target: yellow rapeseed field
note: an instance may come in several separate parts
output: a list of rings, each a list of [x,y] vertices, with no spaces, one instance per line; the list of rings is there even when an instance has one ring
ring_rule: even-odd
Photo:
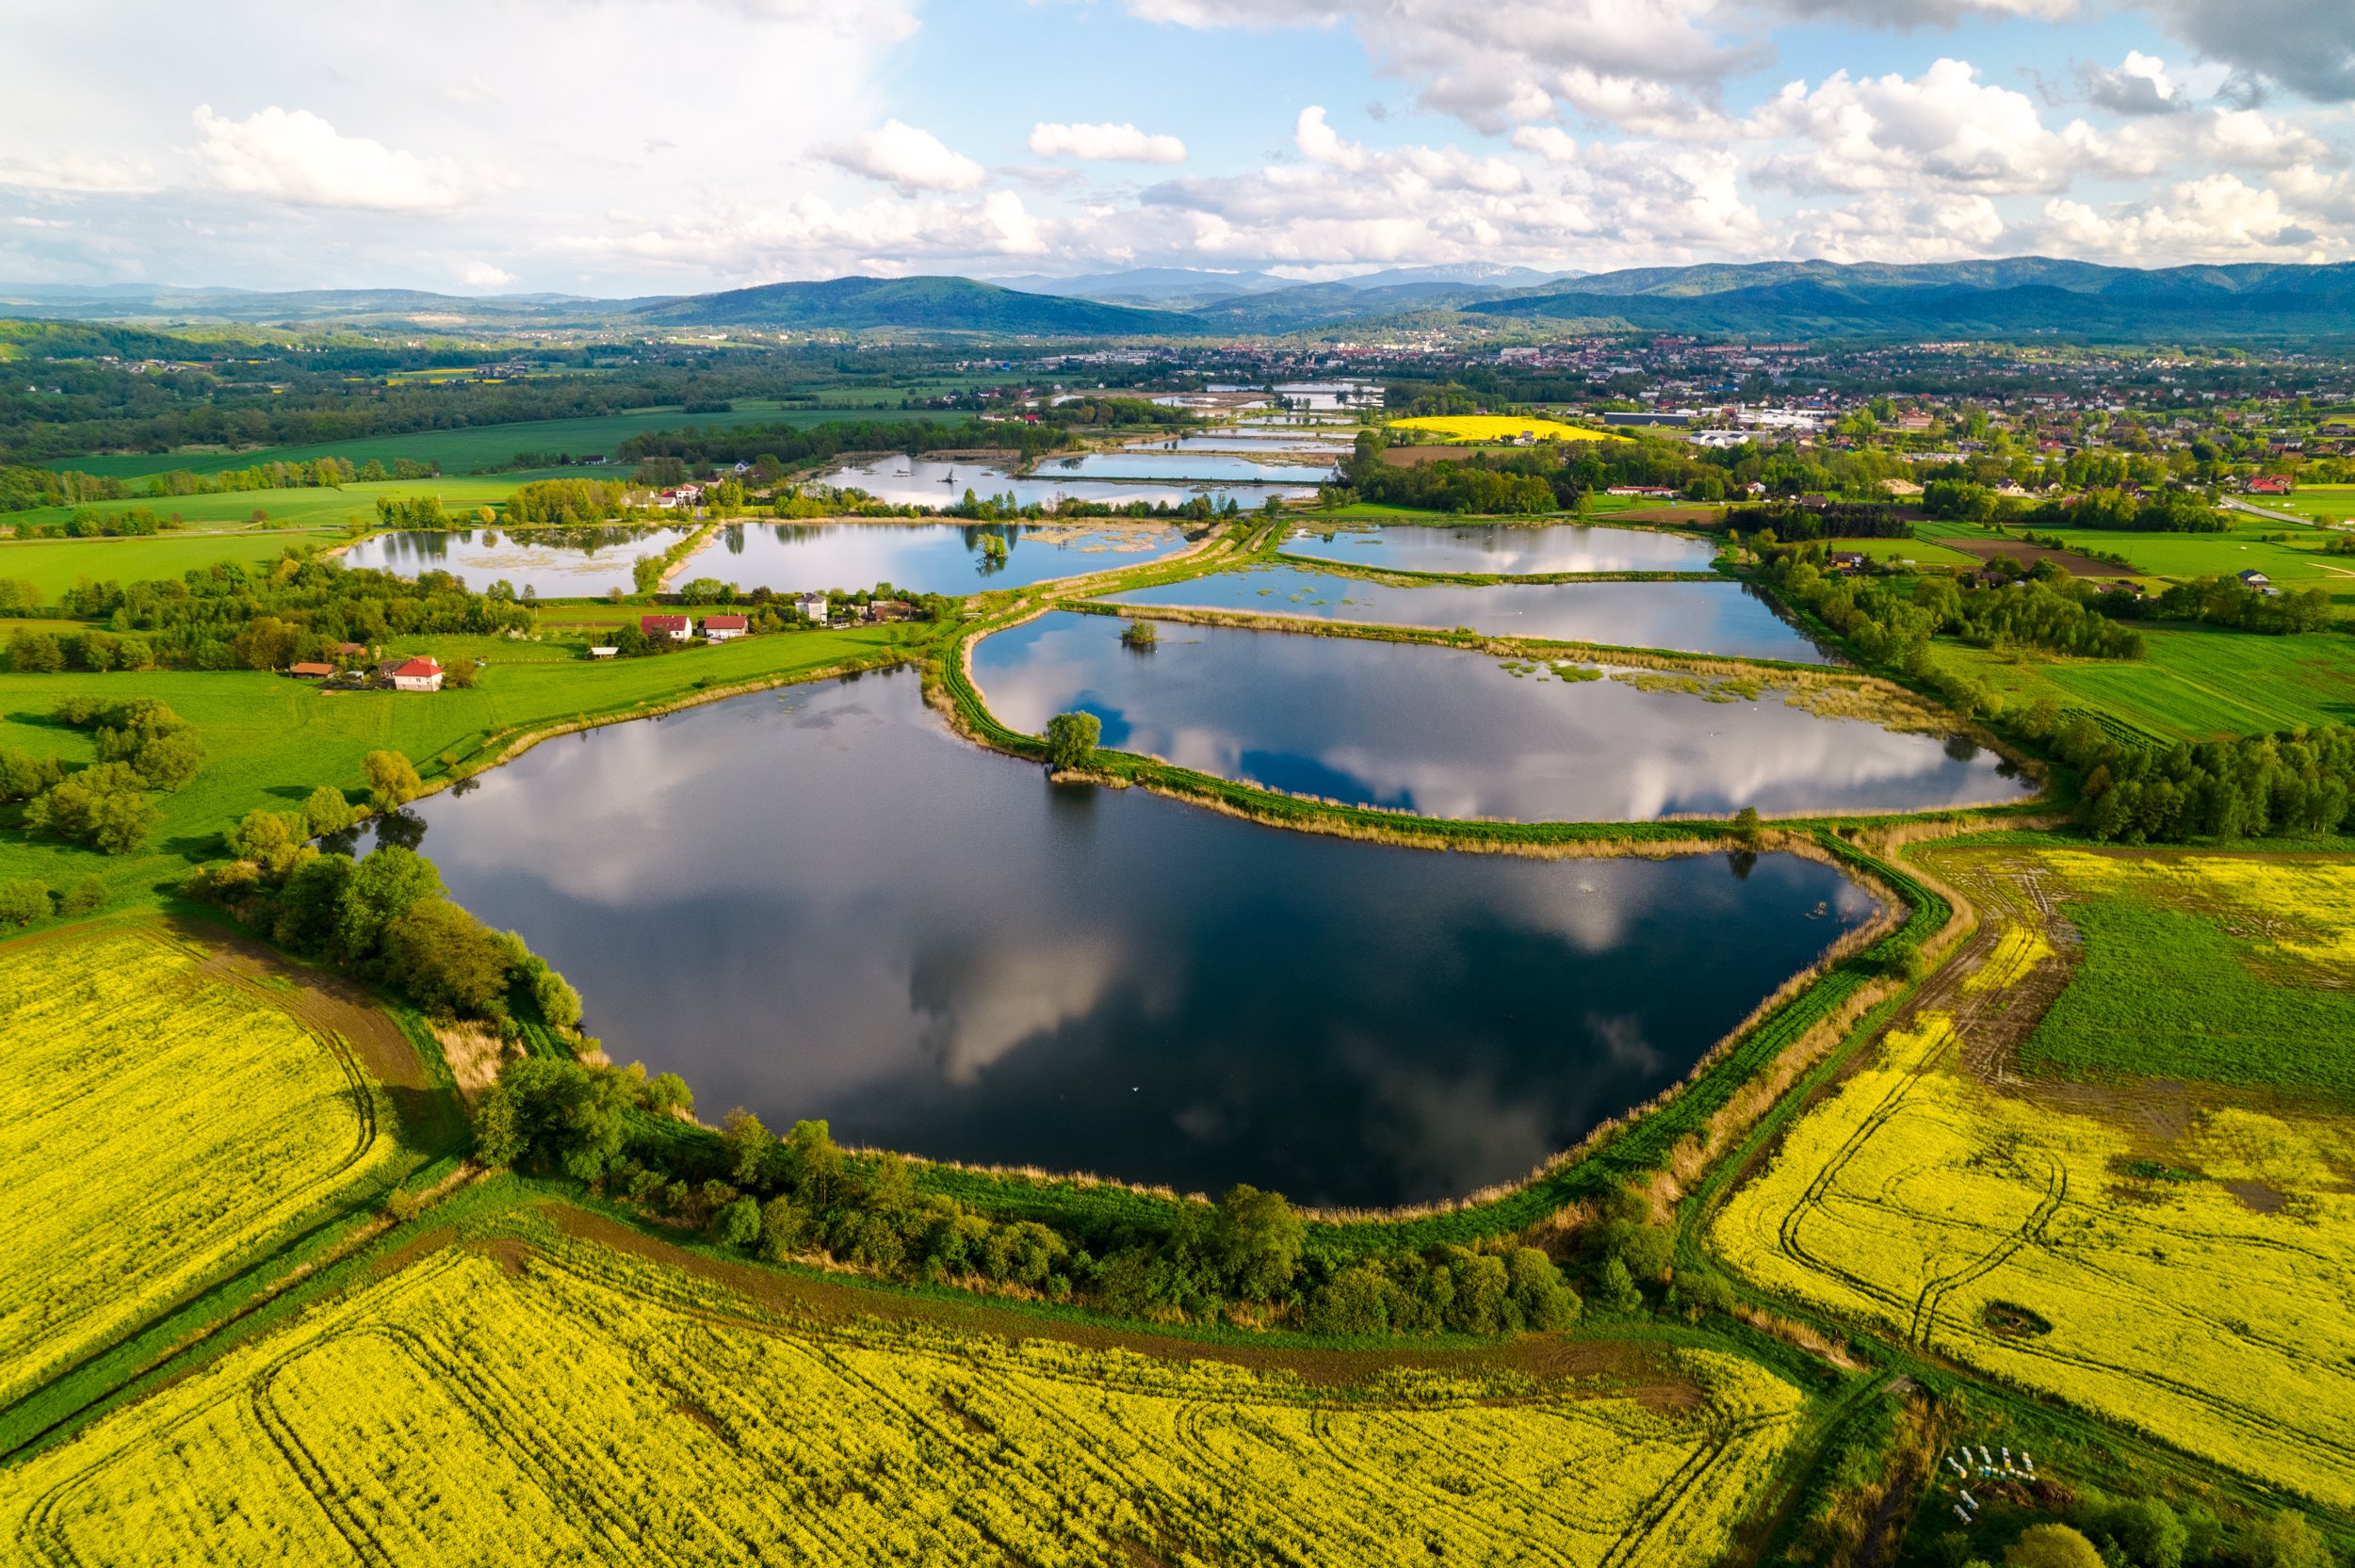
[[[2018,983],[2039,962],[2054,955],[2053,946],[2037,927],[2013,921],[2004,926],[1995,944],[1979,968],[1960,983],[1965,993],[2007,988]]]
[[[2029,1091],[2003,1092],[1957,1074],[1953,1021],[1935,1012],[1889,1036],[1876,1060],[1792,1126],[1772,1166],[1739,1190],[1712,1223],[1713,1244],[1754,1282],[1865,1320],[2024,1387],[2063,1397],[2104,1416],[2336,1508],[2355,1505],[2355,1204],[2342,1175],[2355,1160],[2355,1140],[2343,1119],[2238,1107],[2207,1112],[2156,1161],[2118,1122]]]
[[[1248,1561],[1527,1563],[1701,1565],[1715,1560],[1795,1425],[1797,1392],[1751,1365],[1694,1351],[1685,1363],[1711,1397],[1702,1410],[1661,1413],[1622,1398],[1508,1397],[1433,1374],[1400,1375],[1380,1402],[1318,1400],[1296,1380],[1230,1366],[874,1325],[825,1332],[760,1317],[716,1287],[578,1242],[557,1242],[516,1273],[480,1253],[453,1247],[310,1317],[0,1477],[0,1536],[24,1557],[134,1567],[184,1563],[749,1563],[1104,1564],[1135,1544],[1174,1562]]]
[[[1460,441],[1486,441],[1510,440],[1527,432],[1541,440],[1567,442],[1625,441],[1631,438],[1615,433],[1576,427],[1546,419],[1491,415],[1422,416],[1389,422],[1387,429],[1393,431],[1426,432]]]
[[[2123,896],[2158,906],[2244,913],[2266,926],[2278,922],[2293,929],[2261,933],[2284,957],[2340,971],[2355,970],[2355,860],[2282,861],[2212,855],[2122,857],[2073,851],[2043,851],[2038,858],[2071,887],[2088,894]]]
[[[145,933],[119,932],[86,941],[51,941],[0,953],[0,1403],[5,1403],[201,1286],[236,1254],[277,1230],[391,1148],[392,1139],[378,1137],[377,1091],[331,1046],[253,988],[205,975],[197,953]]]

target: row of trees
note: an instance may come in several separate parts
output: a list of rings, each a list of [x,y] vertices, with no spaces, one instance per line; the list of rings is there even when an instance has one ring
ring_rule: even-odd
[[[1738,543],[1741,530],[1756,530],[1786,543],[1827,539],[1908,539],[1914,537],[1913,525],[1892,504],[1881,503],[1832,502],[1816,506],[1776,505],[1731,509],[1726,516]]]
[[[1767,562],[1767,576],[1776,588],[1850,641],[1871,662],[1896,667],[1917,679],[1937,680],[1941,674],[1927,651],[1930,637],[1950,630],[1980,644],[2031,646],[2088,657],[2133,659],[2144,655],[2142,637],[2099,612],[2094,603],[2103,597],[2063,573],[2009,585],[1992,583],[1964,588],[1949,577],[1921,576],[1908,594],[1872,576],[1849,577],[1823,571],[1826,550],[1821,542],[1779,545],[1769,532],[1749,542]],[[1964,703],[1967,711],[1981,705],[1974,699]]]
[[[2315,837],[2355,832],[2355,726],[2325,726],[2227,742],[2179,745],[2166,750],[2126,744],[2082,719],[2056,736],[2055,750],[2085,773],[2079,820],[2099,838],[2130,843],[2272,837]]]
[[[706,471],[720,463],[749,462],[781,472],[828,461],[845,452],[918,451],[941,448],[1019,450],[1024,460],[1069,445],[1068,431],[1061,424],[968,420],[955,426],[930,421],[836,421],[800,429],[788,423],[698,427],[645,432],[630,437],[616,449],[621,460],[636,463],[665,457]]]
[[[486,1162],[561,1172],[616,1197],[697,1223],[716,1241],[780,1259],[820,1253],[901,1281],[987,1283],[1058,1299],[1078,1299],[1129,1317],[1213,1319],[1235,1302],[1279,1308],[1327,1333],[1497,1332],[1567,1327],[1580,1317],[1582,1301],[1549,1255],[1530,1247],[1441,1248],[1361,1261],[1319,1254],[1307,1245],[1307,1226],[1281,1195],[1238,1184],[1217,1203],[1176,1203],[1156,1218],[1003,1220],[975,1212],[947,1196],[920,1191],[918,1167],[893,1154],[852,1156],[836,1146],[824,1121],[800,1121],[781,1139],[746,1112],[732,1113],[717,1138],[675,1120],[691,1103],[684,1085],[669,1075],[649,1081],[643,1071],[535,1057],[510,1063],[477,1110],[478,1152]],[[1630,1278],[1628,1263],[1612,1254],[1619,1279]]]

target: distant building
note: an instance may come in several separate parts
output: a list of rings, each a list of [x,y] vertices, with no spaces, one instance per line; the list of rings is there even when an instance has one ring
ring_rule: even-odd
[[[2246,586],[2262,589],[2269,585],[2269,576],[2260,571],[2251,569],[2242,571],[2236,574],[2237,579]]]
[[[2249,486],[2249,492],[2255,494],[2275,495],[2289,494],[2292,490],[2292,483],[2287,477],[2277,476],[2267,476],[2252,481]]]
[[[1607,412],[1604,415],[1606,425],[1618,426],[1665,426],[1681,427],[1689,425],[1695,415],[1688,412]]]
[[[431,656],[418,656],[399,666],[392,671],[393,685],[397,690],[428,692],[441,690],[445,671]]]
[[[723,641],[741,637],[747,634],[749,627],[747,617],[740,614],[717,614],[705,617],[702,625],[703,636],[709,641]]]
[[[1829,554],[1829,562],[1836,570],[1850,571],[1861,569],[1866,559],[1865,556],[1859,552],[1842,552],[1836,551]]]
[[[793,601],[794,607],[798,613],[807,620],[823,624],[829,618],[829,602],[826,594],[805,593]]]
[[[691,637],[692,629],[690,618],[683,615],[650,615],[641,617],[641,631],[650,639],[666,637],[675,641],[686,641]]]
[[[593,646],[588,650],[593,660],[616,657],[620,650],[616,646]]]
[[[296,678],[306,679],[322,679],[333,675],[336,672],[334,665],[316,662],[299,662],[288,667],[288,673]]]

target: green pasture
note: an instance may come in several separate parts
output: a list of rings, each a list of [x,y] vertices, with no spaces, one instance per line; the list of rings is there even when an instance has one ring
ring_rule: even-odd
[[[841,406],[826,408],[740,400],[728,414],[688,415],[679,405],[590,418],[526,422],[231,453],[193,453],[57,459],[45,466],[126,479],[180,469],[205,475],[271,461],[313,461],[330,455],[362,465],[372,459],[389,465],[398,458],[439,463],[447,475],[463,475],[475,469],[508,462],[519,451],[580,454],[608,453],[630,437],[650,430],[786,423],[799,429],[832,421],[931,418],[947,423],[961,422],[962,416],[897,408],[902,394],[896,390],[867,400],[890,404],[881,410],[841,398]],[[600,477],[596,469],[563,469],[568,477]]]
[[[2249,504],[2311,519],[2319,523],[2355,524],[2355,485],[2303,485],[2288,496],[2244,497]]]
[[[1925,567],[1949,567],[1963,571],[1973,571],[1981,564],[1976,558],[1927,539],[1840,539],[1826,542],[1826,549],[1859,553],[1877,561],[1911,561]]]
[[[649,658],[593,662],[573,643],[462,637],[417,637],[388,640],[387,656],[430,653],[446,664],[479,656],[492,659],[476,689],[423,694],[371,691],[331,694],[306,683],[260,671],[166,671],[0,676],[0,747],[82,762],[94,760],[89,732],[55,725],[47,717],[59,696],[156,697],[198,728],[210,753],[206,766],[183,791],[158,800],[166,818],[146,854],[113,858],[13,830],[0,831],[0,882],[36,878],[57,889],[94,870],[121,896],[143,896],[177,885],[191,862],[225,853],[219,832],[253,809],[294,809],[320,784],[337,784],[356,797],[365,787],[361,762],[371,750],[401,751],[430,778],[444,756],[465,758],[492,733],[666,702],[696,687],[796,673],[873,655],[929,634],[931,627],[908,625],[771,635]]]
[[[349,485],[341,488],[301,488],[89,503],[87,508],[102,517],[141,507],[167,518],[176,511],[190,529],[233,532],[264,528],[317,527],[340,530],[354,520],[375,527],[378,495],[404,501],[432,495],[450,513],[500,504],[521,484],[539,479],[596,474],[598,470],[560,469],[474,478],[459,477]],[[54,507],[0,514],[0,534],[21,524],[62,524],[78,509]],[[608,477],[624,477],[615,470]]]
[[[2321,537],[2239,514],[2231,531],[2210,534],[2122,532],[2092,529],[2035,529],[2062,539],[2073,548],[2124,555],[2144,576],[2182,579],[2258,570],[2278,583],[2301,578],[2299,586],[2327,586],[2321,579],[2341,577],[2349,590],[2355,590],[2355,558],[2330,558],[2321,554]],[[2287,542],[2266,542],[2266,534],[2288,532]]]
[[[279,559],[286,543],[339,542],[343,534],[272,531],[245,534],[163,535],[138,538],[16,542],[0,540],[0,578],[32,581],[50,604],[80,578],[125,583],[178,578],[189,570],[234,559],[251,568],[264,568]]]
[[[2048,694],[2063,704],[2103,708],[2156,736],[2202,740],[2316,724],[2355,722],[2355,639],[2333,633],[2273,637],[2215,628],[2143,625],[2148,656],[2139,661],[2055,659],[2031,651],[1990,652],[1941,638],[1933,646],[1939,662],[1966,675],[1985,676],[2009,703],[2029,703]]]

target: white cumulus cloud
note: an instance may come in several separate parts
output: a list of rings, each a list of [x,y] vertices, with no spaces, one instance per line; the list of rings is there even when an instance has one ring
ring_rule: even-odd
[[[64,192],[129,194],[154,191],[163,187],[153,166],[142,161],[72,156],[42,160],[13,158],[0,159],[0,185]]]
[[[950,150],[930,133],[890,118],[881,128],[841,143],[823,144],[812,150],[817,157],[849,171],[889,184],[904,197],[923,192],[960,192],[971,190],[986,182],[989,172],[979,163]]]
[[[266,197],[299,205],[418,213],[449,211],[517,183],[492,170],[393,149],[368,138],[341,137],[328,121],[304,110],[289,112],[273,105],[236,121],[219,116],[208,105],[197,107],[192,118],[201,138],[196,154],[213,184],[226,191]]]
[[[1176,136],[1144,134],[1132,124],[1070,124],[1041,122],[1035,124],[1027,143],[1030,151],[1042,156],[1069,156],[1091,161],[1120,161],[1167,165],[1184,162],[1188,155],[1184,142]]]

